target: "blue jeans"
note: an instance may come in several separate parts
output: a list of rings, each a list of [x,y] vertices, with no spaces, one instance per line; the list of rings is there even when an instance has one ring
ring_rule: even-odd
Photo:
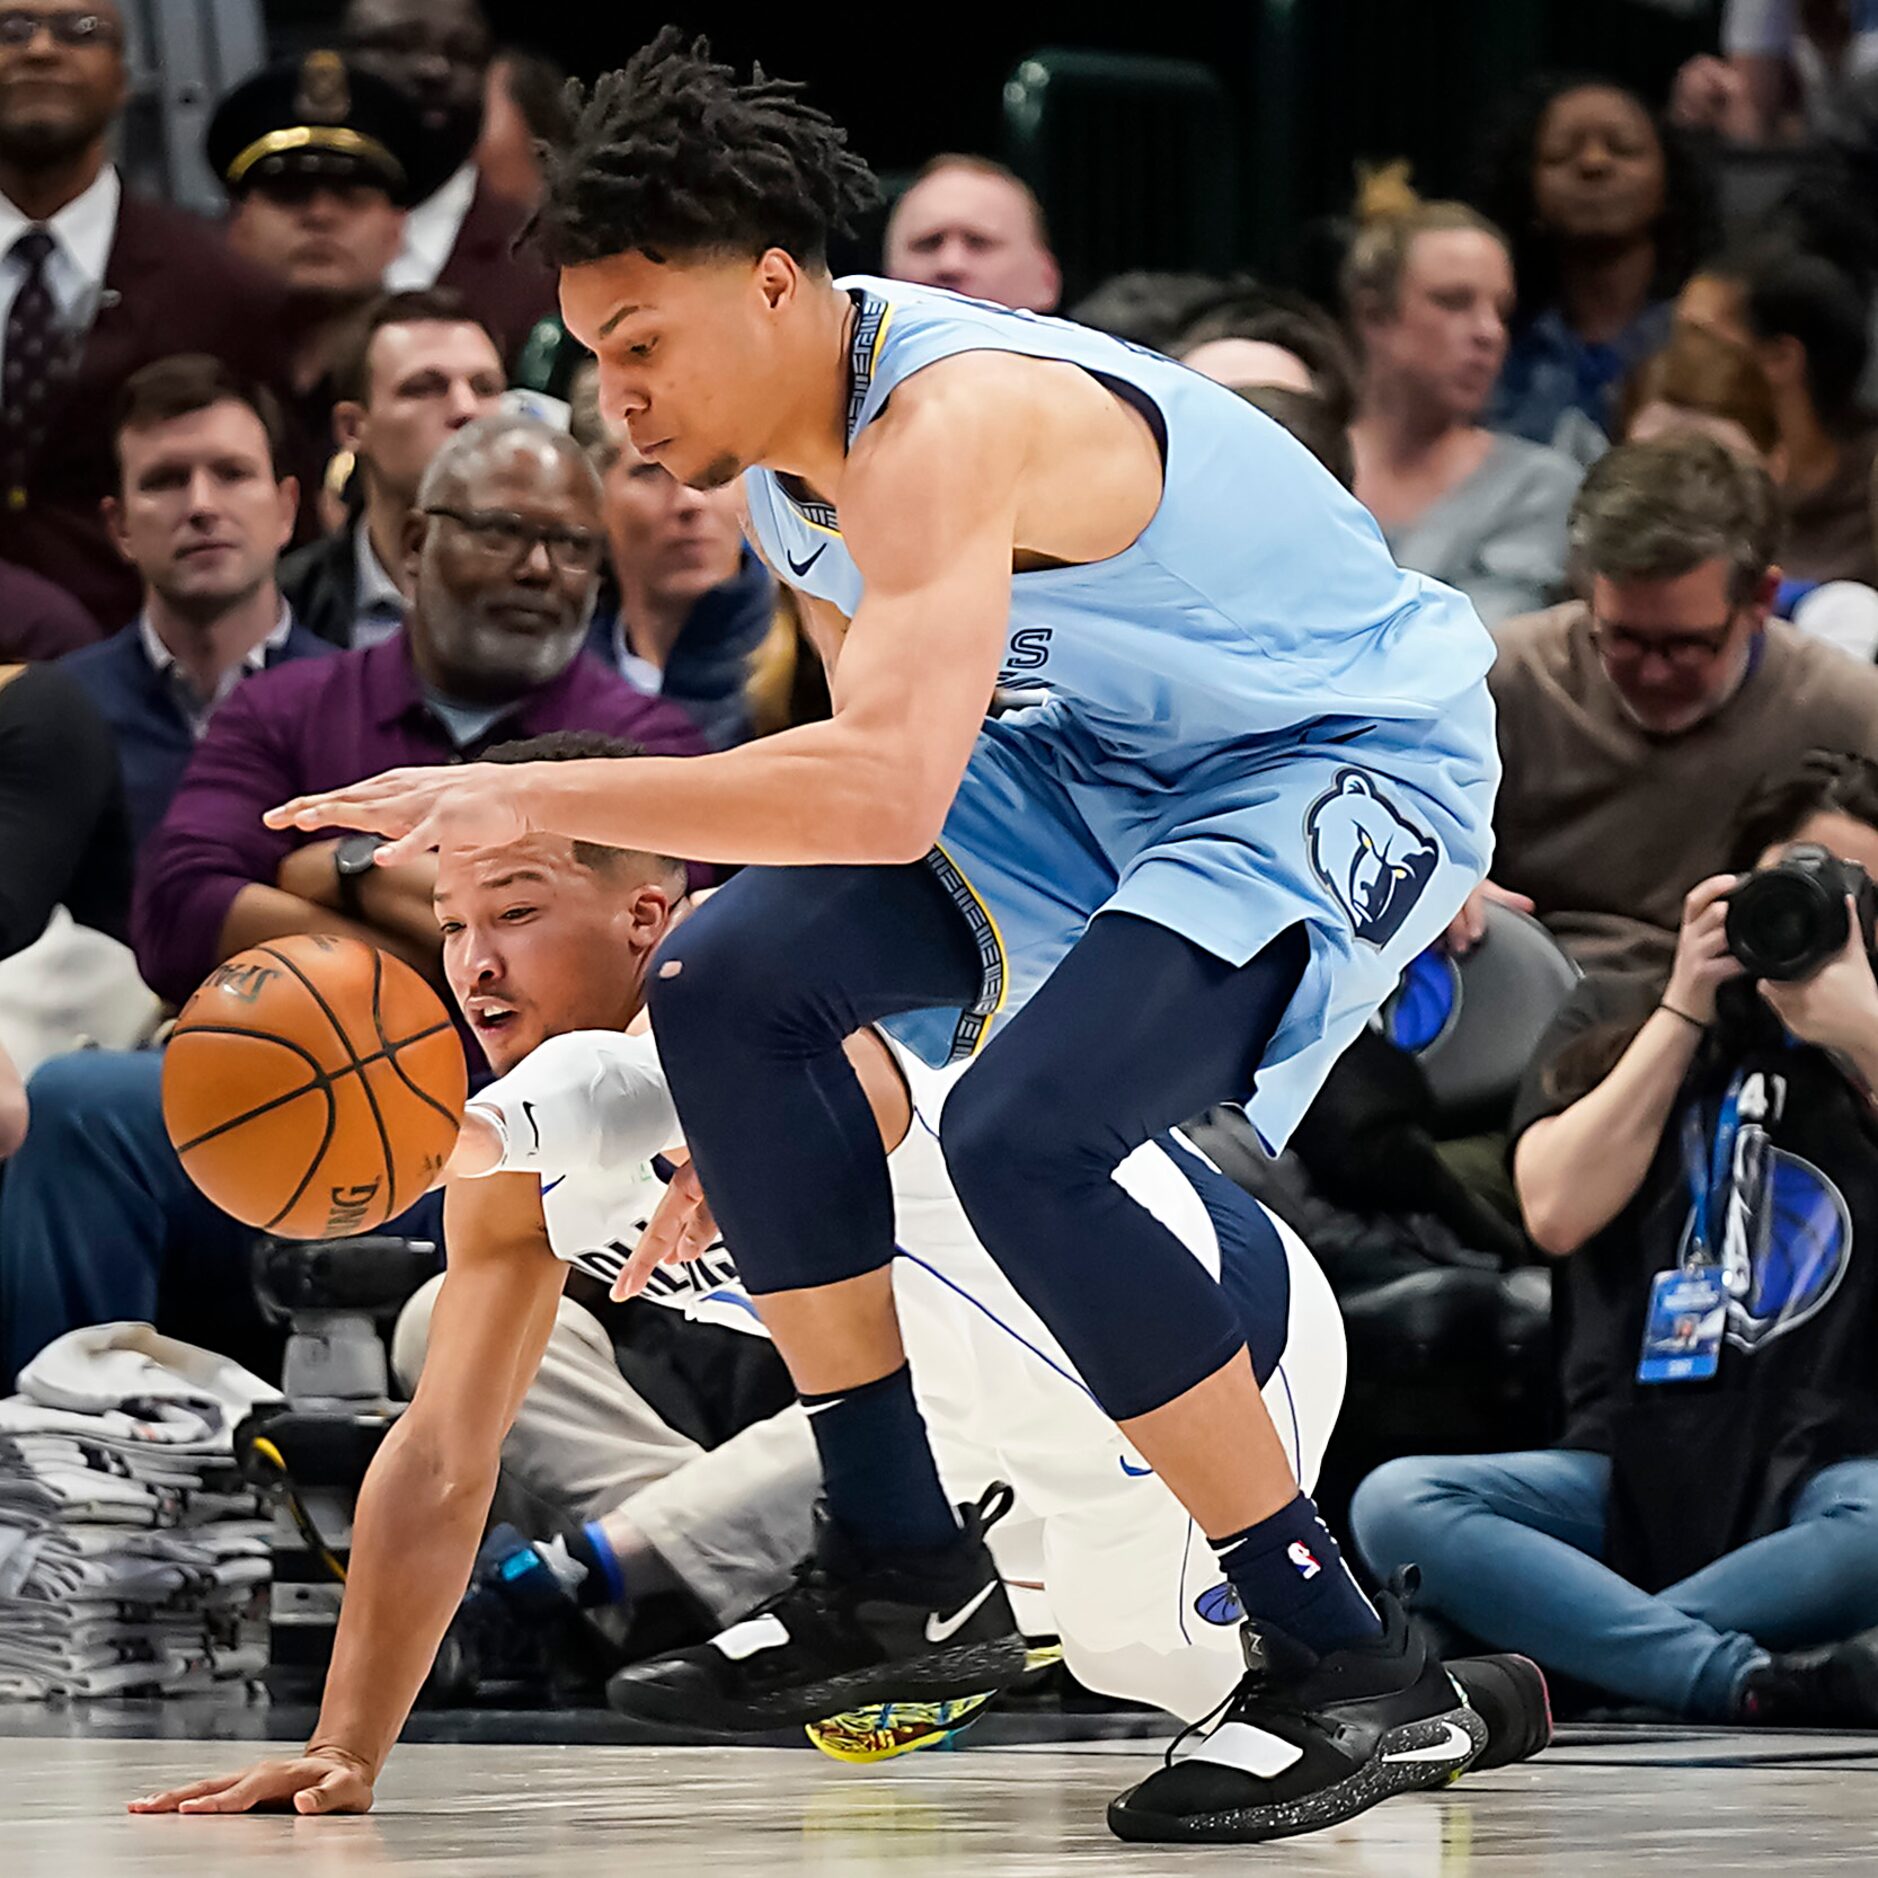
[[[1611,1462],[1592,1452],[1550,1451],[1398,1459],[1367,1477],[1352,1502],[1351,1525],[1363,1557],[1381,1575],[1413,1561],[1421,1569],[1425,1605],[1495,1648],[1524,1653],[1549,1668],[1640,1703],[1691,1718],[1729,1720],[1741,1680],[1771,1652],[1835,1642],[1878,1623],[1878,1459],[1858,1459],[1823,1467],[1799,1489],[1786,1528],[1746,1544],[1657,1595],[1646,1594],[1602,1564]]]
[[[188,1179],[164,1129],[160,1099],[161,1052],[86,1051],[50,1060],[29,1080],[29,1135],[0,1183],[0,1377],[5,1387],[43,1346],[71,1329],[120,1320],[159,1322],[159,1293],[180,1306],[173,1321],[160,1324],[250,1362],[263,1339],[250,1288],[250,1258],[258,1233],[215,1208]],[[438,1239],[440,1197],[433,1194],[384,1230]]]

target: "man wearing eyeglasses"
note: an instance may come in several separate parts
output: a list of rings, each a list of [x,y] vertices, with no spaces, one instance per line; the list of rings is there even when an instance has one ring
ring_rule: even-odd
[[[1687,881],[1722,873],[1736,813],[1765,775],[1789,769],[1810,748],[1878,751],[1878,670],[1769,616],[1778,582],[1778,501],[1766,475],[1706,437],[1682,437],[1616,448],[1591,470],[1571,512],[1570,538],[1581,599],[1501,627],[1492,679],[1505,777],[1496,809],[1494,884],[1530,898],[1539,916],[1581,964],[1645,973],[1667,971]],[[1463,943],[1477,902],[1455,923]]]
[[[127,196],[108,155],[109,137],[127,95],[123,21],[117,0],[44,0],[29,6],[0,1],[0,558],[30,567],[75,596],[98,623],[98,636],[117,629],[139,604],[139,580],[110,544],[99,507],[116,485],[109,426],[96,420],[133,372],[162,357],[201,352],[219,358],[238,375],[277,387],[278,289],[232,256],[213,227],[168,205]]]
[[[413,597],[403,633],[379,645],[257,672],[233,690],[207,727],[164,819],[140,855],[131,940],[147,984],[179,1003],[214,965],[253,944],[294,932],[352,933],[397,953],[441,982],[440,936],[431,902],[437,864],[374,867],[371,840],[278,834],[262,825],[261,811],[289,792],[355,782],[388,766],[468,762],[496,744],[559,730],[600,731],[654,752],[684,756],[703,744],[678,706],[642,696],[584,651],[604,553],[598,476],[567,435],[527,418],[494,415],[458,432],[431,465],[404,533]],[[249,1362],[269,1362],[244,1278],[253,1234],[207,1204],[185,1177],[161,1124],[160,1053],[85,1051],[44,1064],[30,1086],[32,1124],[0,1199],[0,1385],[45,1342],[73,1327],[125,1318],[152,1321]],[[407,1223],[418,1236],[436,1237],[435,1215]]]

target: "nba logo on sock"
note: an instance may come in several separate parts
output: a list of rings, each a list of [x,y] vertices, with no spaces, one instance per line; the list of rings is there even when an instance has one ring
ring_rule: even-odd
[[[1303,1542],[1295,1541],[1287,1548],[1287,1556],[1302,1577],[1308,1582],[1322,1571],[1321,1564]]]

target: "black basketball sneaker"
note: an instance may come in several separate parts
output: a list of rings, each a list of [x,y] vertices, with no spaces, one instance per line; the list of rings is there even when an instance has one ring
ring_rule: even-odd
[[[782,1592],[702,1646],[624,1668],[608,1682],[608,1701],[622,1715],[662,1727],[716,1734],[752,1733],[808,1724],[864,1705],[899,1700],[933,1701],[991,1693],[1017,1682],[1027,1671],[1027,1649],[983,1535],[1014,1501],[1010,1488],[999,1484],[975,1507],[962,1507],[959,1539],[941,1551],[864,1561],[834,1522],[818,1514],[815,1549]]]
[[[1317,1656],[1279,1631],[1244,1626],[1247,1673],[1209,1731],[1190,1730],[1170,1748],[1165,1766],[1111,1803],[1107,1820],[1117,1836],[1130,1841],[1225,1843],[1264,1841],[1317,1830],[1350,1818],[1397,1792],[1439,1786],[1469,1768],[1488,1743],[1488,1727],[1409,1623],[1398,1597],[1384,1592],[1376,1601],[1386,1629],[1380,1638]]]
[[[1532,1758],[1549,1746],[1554,1732],[1548,1684],[1540,1665],[1517,1654],[1488,1654],[1475,1657],[1449,1659],[1446,1668],[1463,1696],[1488,1727],[1488,1743],[1467,1770],[1471,1774],[1486,1772]]]

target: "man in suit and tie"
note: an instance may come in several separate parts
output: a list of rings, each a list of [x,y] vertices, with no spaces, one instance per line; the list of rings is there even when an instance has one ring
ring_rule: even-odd
[[[480,174],[474,154],[482,126],[493,41],[480,0],[349,0],[339,34],[350,65],[399,87],[417,108],[436,163],[427,191],[410,209],[402,247],[386,274],[384,286],[393,291],[443,286],[460,293],[470,314],[494,336],[506,360],[513,362],[537,321],[557,311],[556,277],[531,251],[512,252],[530,205],[506,199]]]
[[[0,6],[0,557],[43,575],[76,597],[104,635],[137,611],[140,582],[111,544],[99,506],[117,482],[107,415],[123,381],[144,364],[179,352],[209,353],[247,376],[274,383],[283,305],[277,288],[230,255],[217,229],[172,207],[127,195],[108,157],[109,136],[127,95],[123,20],[118,0],[39,0],[31,7]]]

